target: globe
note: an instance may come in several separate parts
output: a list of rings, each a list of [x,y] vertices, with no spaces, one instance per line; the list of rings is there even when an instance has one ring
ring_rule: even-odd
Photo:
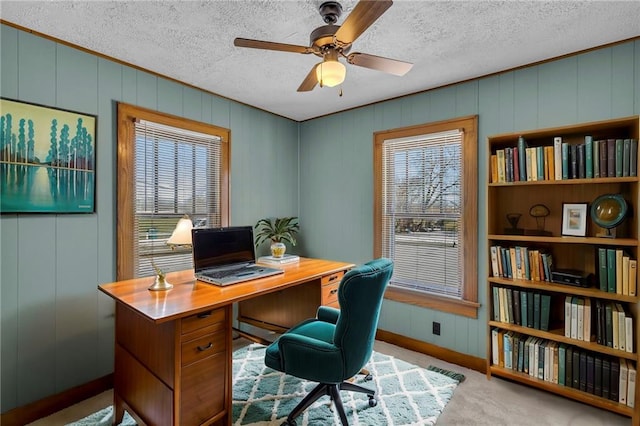
[[[623,222],[627,214],[628,208],[626,201],[621,194],[605,194],[596,198],[591,206],[591,217],[595,224],[603,228],[608,229],[615,228]]]

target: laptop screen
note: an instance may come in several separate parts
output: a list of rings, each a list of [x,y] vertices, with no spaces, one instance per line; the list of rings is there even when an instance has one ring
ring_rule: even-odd
[[[194,262],[195,273],[211,268],[241,263],[255,262],[255,252],[253,234],[253,228],[250,226],[240,226],[238,227],[216,228],[198,228],[192,230],[192,243]]]

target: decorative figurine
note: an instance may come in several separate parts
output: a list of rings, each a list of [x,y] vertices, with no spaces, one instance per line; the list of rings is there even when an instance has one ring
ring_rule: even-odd
[[[517,213],[507,213],[506,216],[507,221],[510,223],[511,227],[504,229],[505,234],[510,235],[524,235],[524,229],[517,227],[519,221],[522,215],[523,214]]]
[[[535,218],[536,222],[536,230],[525,230],[525,235],[540,236],[550,236],[553,234],[549,231],[544,230],[545,226],[546,217],[550,215],[550,210],[546,205],[542,204],[535,204],[530,208],[529,213],[531,217]]]

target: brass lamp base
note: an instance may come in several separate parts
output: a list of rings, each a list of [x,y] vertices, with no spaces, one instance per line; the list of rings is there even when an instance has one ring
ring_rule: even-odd
[[[149,287],[148,290],[153,291],[159,291],[168,290],[174,287],[173,286],[173,285],[166,281],[165,277],[159,276],[161,275],[156,275],[156,278],[154,284]]]

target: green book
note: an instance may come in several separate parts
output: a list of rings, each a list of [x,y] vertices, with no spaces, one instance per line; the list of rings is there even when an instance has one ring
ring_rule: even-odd
[[[549,331],[549,319],[550,313],[551,295],[542,294],[540,298],[540,302],[541,306],[540,311],[540,329],[544,331]]]
[[[607,302],[605,305],[605,345],[609,347],[613,347],[613,307],[611,302]]]
[[[527,316],[528,311],[527,302],[527,292],[523,291],[520,291],[520,296],[521,320],[521,325],[525,327],[529,326],[528,325]]]
[[[573,347],[568,345],[566,349],[565,362],[565,386],[572,387],[573,379],[572,375],[573,371]]]
[[[499,288],[494,286],[493,288],[492,286],[493,298],[493,315],[494,321],[500,321],[500,315],[499,311],[500,307],[499,298]]]
[[[562,145],[562,179],[565,180],[569,178],[569,145],[567,142],[563,142]]]
[[[533,292],[527,292],[527,327],[532,328],[534,327],[534,296]]]
[[[537,146],[536,149],[537,172],[537,180],[545,180],[545,175],[544,171],[545,167],[544,148],[543,146]]]
[[[630,176],[637,176],[637,156],[638,158],[637,149],[637,140],[633,138],[631,139],[630,140]]]
[[[631,143],[630,139],[624,139],[623,144],[623,154],[622,175],[623,177],[630,176],[629,171],[630,173],[630,149]]]
[[[622,177],[623,167],[623,139],[616,139],[615,142],[615,177]]]
[[[519,181],[527,181],[526,164],[526,149],[527,145],[524,137],[520,136],[518,139],[517,148],[518,146],[518,152],[519,174]]]
[[[616,249],[607,249],[607,282],[608,284],[607,291],[611,293],[616,293]]]
[[[541,312],[540,293],[534,293],[533,298],[534,296],[534,323],[533,325],[535,329],[540,329],[540,314]]]
[[[607,264],[607,248],[598,248],[598,263],[599,267],[598,271],[599,281],[599,287],[601,291],[608,292],[608,278],[607,280],[608,275]]]
[[[588,135],[585,138],[585,178],[593,178],[593,141],[592,136]]]
[[[558,384],[565,386],[565,377],[566,349],[566,344],[560,342],[558,349]]]

